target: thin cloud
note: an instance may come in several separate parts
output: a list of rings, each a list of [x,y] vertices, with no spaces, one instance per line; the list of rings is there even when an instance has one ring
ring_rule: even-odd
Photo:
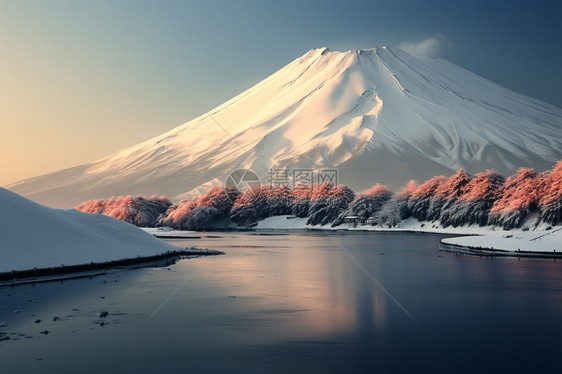
[[[417,43],[409,42],[402,42],[398,47],[409,53],[413,55],[424,56],[428,56],[433,57],[437,55],[441,47],[446,40],[445,36],[441,34],[437,34],[427,39]]]

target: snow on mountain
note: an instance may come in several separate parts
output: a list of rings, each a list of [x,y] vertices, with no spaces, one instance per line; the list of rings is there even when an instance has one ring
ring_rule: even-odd
[[[179,248],[168,244],[134,226],[107,216],[79,212],[75,210],[53,209],[36,203],[0,187],[0,273],[6,272],[54,267],[88,264],[92,262],[98,263],[124,259],[153,256],[171,251],[178,251]]]
[[[253,168],[265,181],[269,168],[339,168],[339,181],[356,190],[366,189],[377,182],[396,189],[412,178],[422,181],[438,174],[451,174],[460,167],[473,173],[492,168],[505,175],[512,173],[522,165],[543,170],[551,167],[555,161],[562,158],[562,109],[504,88],[444,60],[413,56],[399,49],[381,47],[376,49],[339,52],[324,48],[312,50],[246,91],[220,106],[160,136],[118,152],[102,160],[15,183],[8,188],[41,202],[55,206],[71,206],[85,200],[124,194],[165,194],[173,200],[224,182],[229,172],[237,168]]]

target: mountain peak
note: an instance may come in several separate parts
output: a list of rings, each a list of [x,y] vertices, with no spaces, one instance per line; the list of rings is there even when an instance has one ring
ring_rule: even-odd
[[[311,55],[320,55],[325,54],[331,52],[341,54],[369,54],[384,50],[390,50],[390,47],[386,46],[378,46],[371,48],[354,49],[344,50],[339,50],[328,47],[324,47],[312,49],[307,52],[302,56]]]
[[[510,174],[523,165],[545,170],[562,157],[562,141],[559,135],[562,122],[562,109],[501,87],[446,61],[433,59],[418,59],[399,49],[381,47],[340,52],[323,47],[311,50],[258,84],[209,112],[160,136],[116,153],[100,161],[34,178],[11,185],[14,191],[40,202],[63,207],[72,206],[85,200],[127,194],[164,194],[175,200],[224,182],[232,169],[251,168],[266,182],[270,168],[294,170],[338,169],[338,181],[358,190],[365,190],[377,182],[397,189],[411,179],[422,181],[439,174],[450,174],[462,167],[470,173],[492,168],[503,174]]]

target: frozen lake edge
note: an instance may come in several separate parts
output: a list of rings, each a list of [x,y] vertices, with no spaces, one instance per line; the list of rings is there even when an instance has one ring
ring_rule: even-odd
[[[37,268],[26,270],[20,270],[0,273],[0,287],[12,286],[21,284],[38,283],[80,278],[91,277],[103,274],[108,270],[115,268],[146,265],[147,266],[156,264],[163,267],[176,262],[180,258],[190,257],[223,255],[224,252],[209,249],[187,248],[182,250],[172,251],[151,256],[140,256],[133,258],[127,258],[101,262],[93,262],[86,264],[82,264],[65,266],[42,268]],[[165,265],[159,265],[160,261],[166,261]]]

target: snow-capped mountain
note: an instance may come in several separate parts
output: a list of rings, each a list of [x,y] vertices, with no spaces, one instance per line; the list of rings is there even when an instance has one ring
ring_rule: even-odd
[[[71,206],[84,200],[124,194],[165,194],[173,200],[215,184],[222,184],[233,169],[252,168],[264,181],[270,168],[338,169],[338,180],[356,190],[365,189],[378,182],[397,189],[411,179],[422,181],[438,174],[451,174],[460,167],[474,173],[489,168],[509,175],[522,165],[542,170],[552,167],[555,161],[562,158],[562,109],[504,88],[444,60],[413,56],[400,49],[381,47],[376,49],[339,52],[324,48],[312,50],[246,91],[220,106],[160,136],[123,150],[99,161],[29,179],[13,184],[9,188],[34,200],[55,206]]]

